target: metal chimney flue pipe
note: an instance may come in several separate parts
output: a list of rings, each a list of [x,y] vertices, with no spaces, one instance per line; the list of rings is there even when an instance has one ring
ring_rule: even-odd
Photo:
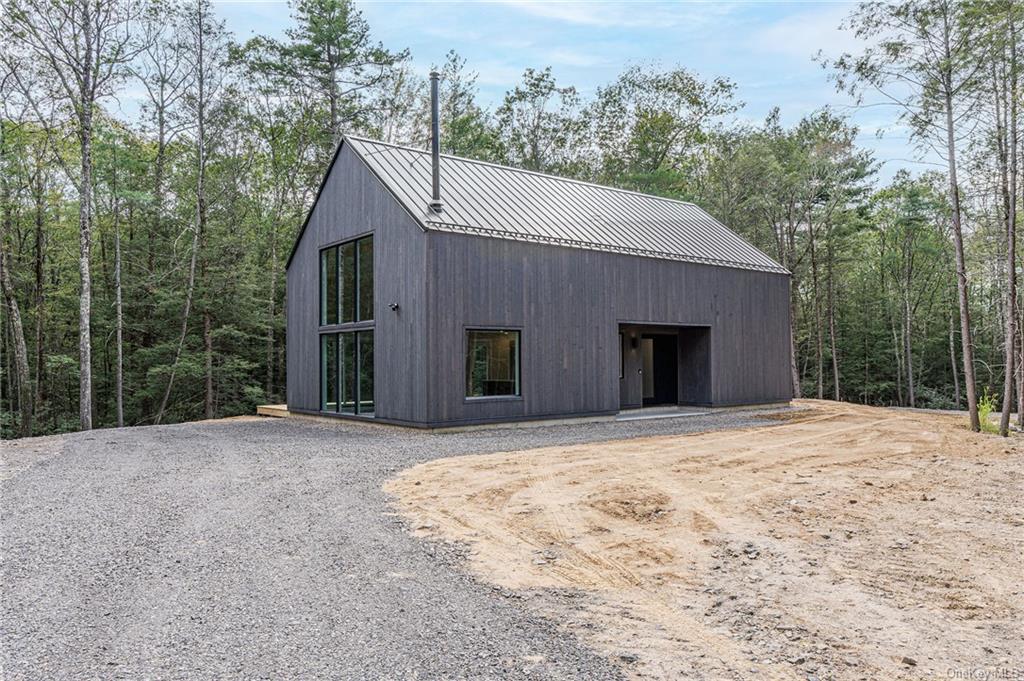
[[[437,213],[443,212],[443,205],[441,200],[440,179],[440,142],[439,99],[439,75],[438,71],[431,71],[430,76],[431,98],[431,150],[432,172],[432,197],[429,205],[431,210]]]

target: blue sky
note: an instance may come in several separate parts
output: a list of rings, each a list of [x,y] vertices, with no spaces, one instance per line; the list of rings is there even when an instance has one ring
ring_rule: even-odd
[[[827,56],[860,49],[859,40],[838,27],[853,6],[852,2],[536,2],[532,0],[500,0],[489,2],[358,2],[375,38],[391,49],[410,48],[414,66],[424,74],[452,48],[467,59],[470,68],[479,73],[481,102],[493,106],[520,78],[525,68],[551,66],[559,83],[575,85],[585,96],[612,80],[625,66],[636,63],[684,66],[706,78],[723,75],[737,83],[739,99],[746,103],[738,117],[760,122],[773,106],[780,106],[784,123],[791,123],[827,104],[848,115],[862,128],[859,143],[874,150],[882,165],[883,180],[904,167],[919,171],[933,167],[919,161],[903,130],[895,125],[895,111],[885,106],[856,109],[848,96],[836,92],[825,71],[811,58],[821,49]],[[259,33],[279,36],[290,20],[290,10],[284,1],[230,0],[215,4],[238,41]]]

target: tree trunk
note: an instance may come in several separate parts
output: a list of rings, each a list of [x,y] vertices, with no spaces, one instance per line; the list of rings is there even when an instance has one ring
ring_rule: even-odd
[[[91,278],[92,204],[92,141],[93,109],[95,94],[93,87],[93,25],[90,3],[82,3],[81,8],[83,15],[81,22],[83,44],[85,52],[83,62],[85,66],[81,71],[79,110],[81,170],[79,188],[79,268],[80,284],[79,307],[79,353],[80,357],[79,396],[80,426],[82,430],[91,430],[93,425],[92,392],[91,318]]]
[[[1014,310],[1014,314],[1017,315],[1016,352],[1017,353],[1015,365],[1016,371],[1016,395],[1017,423],[1018,427],[1024,428],[1024,334],[1020,333],[1023,328],[1019,304]]]
[[[188,321],[192,306],[196,271],[196,263],[199,246],[199,239],[198,224],[193,231],[192,251],[190,261],[186,289],[186,298],[183,306],[179,336],[168,379],[164,394],[154,419],[155,425],[160,423],[166,410],[172,389],[178,363],[180,358],[187,333]]]
[[[19,434],[22,438],[31,436],[33,429],[33,417],[32,388],[30,380],[27,349],[20,310],[9,272],[9,261],[7,255],[7,236],[12,230],[12,218],[10,212],[10,203],[7,195],[7,185],[5,180],[3,201],[4,209],[3,230],[0,234],[0,284],[8,311],[11,330],[18,399],[19,425]]]
[[[116,156],[115,165],[113,187],[115,193],[113,205],[113,220],[115,257],[114,268],[116,336],[116,355],[115,378],[116,423],[118,427],[124,427],[123,384],[123,318],[121,273],[122,267],[121,246],[119,216],[119,204],[116,194]]]
[[[154,239],[159,237],[161,229],[164,206],[164,177],[166,161],[166,128],[165,113],[161,102],[157,115],[158,121],[157,128],[156,157],[154,163],[154,177],[153,228],[148,235],[147,246],[147,264],[150,276],[155,275],[155,246]]]
[[[841,393],[840,388],[840,380],[838,364],[835,318],[834,272],[834,256],[831,241],[828,246],[828,316],[830,349],[833,379],[833,384],[834,400],[839,401]]]
[[[912,316],[908,290],[908,295],[904,298],[904,349],[907,383],[907,387],[908,403],[910,407],[916,407],[912,351]]]
[[[818,266],[816,254],[815,235],[813,225],[808,224],[808,233],[810,241],[809,250],[811,261],[812,287],[815,340],[816,382],[816,395],[819,400],[823,399],[824,393],[823,375],[824,371],[823,340],[819,286]]]
[[[954,386],[955,404],[958,410],[961,406],[961,395],[959,379],[959,373],[955,347],[955,326],[953,316],[953,309],[950,307],[949,316],[949,345],[951,368]]]
[[[91,108],[90,104],[83,104],[82,125],[80,136],[81,158],[81,175],[79,187],[79,273],[80,281],[79,304],[79,357],[80,361],[79,400],[80,426],[82,430],[91,430],[93,421],[92,412],[92,368],[91,345],[91,272],[90,268],[92,232],[91,204],[92,180],[91,138],[92,134]]]
[[[326,57],[327,63],[330,70],[330,75],[328,87],[328,93],[332,142],[332,151],[339,143],[341,138],[340,121],[340,112],[337,76],[332,49],[328,45]]]
[[[1010,51],[1011,55],[1008,106],[1006,120],[1008,131],[1007,147],[1009,153],[1004,155],[1003,160],[1002,184],[1007,243],[1007,308],[1005,336],[1005,369],[1003,401],[1000,422],[1000,433],[1004,437],[1008,435],[1015,376],[1014,367],[1016,347],[1016,228],[1017,140],[1017,72],[1016,45],[1016,25],[1011,17],[1010,22]],[[1000,105],[997,100],[996,107],[997,113]]]
[[[212,322],[210,314],[208,310],[203,313],[203,329],[205,364],[205,384],[204,417],[210,419],[214,418],[213,361],[213,351],[211,326]]]
[[[801,398],[801,393],[800,376],[798,367],[796,350],[797,346],[796,337],[796,304],[791,293],[790,310],[790,342],[791,350],[790,355],[791,375],[794,398]]]
[[[186,288],[186,299],[183,307],[179,337],[166,388],[154,421],[159,424],[167,407],[172,389],[177,367],[183,348],[187,333],[188,321],[193,301],[199,252],[205,226],[205,167],[206,163],[205,112],[206,103],[205,32],[204,2],[200,0],[198,7],[196,38],[196,79],[197,91],[196,116],[197,130],[196,134],[197,156],[196,199],[195,222],[193,229],[192,249]]]
[[[46,394],[45,359],[45,311],[44,268],[45,246],[44,231],[45,209],[45,185],[42,161],[37,157],[36,177],[34,185],[35,203],[35,250],[34,269],[35,281],[34,302],[36,319],[35,340],[36,345],[35,362],[35,385],[36,389],[34,403],[35,409],[40,410]]]
[[[275,335],[276,279],[276,263],[277,259],[276,242],[276,221],[270,239],[270,256],[271,260],[269,269],[270,287],[269,296],[266,341],[266,394],[268,401],[272,398],[274,383]]]
[[[889,316],[891,335],[892,335],[894,359],[896,364],[896,379],[897,401],[897,406],[904,406],[903,387],[904,365],[902,354],[902,344],[899,337],[893,317],[890,310]]]
[[[957,176],[957,169],[955,157],[955,132],[953,119],[951,94],[947,91],[945,100],[946,108],[947,148],[952,225],[957,278],[957,285],[964,378],[964,384],[971,429],[976,432],[980,431],[975,379],[973,344],[970,322],[968,288],[961,221],[961,207]]]
[[[790,318],[789,322],[790,330],[790,361],[792,388],[793,398],[800,398],[802,394],[799,368],[798,364],[796,331],[798,304],[798,282],[794,273],[790,278]],[[793,260],[790,258],[784,258],[784,265],[788,265]]]

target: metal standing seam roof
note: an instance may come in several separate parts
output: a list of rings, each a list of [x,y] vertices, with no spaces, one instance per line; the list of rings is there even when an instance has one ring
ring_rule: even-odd
[[[449,155],[441,155],[441,187],[443,211],[437,214],[427,207],[431,198],[431,157],[428,151],[346,136],[345,141],[425,229],[469,234],[737,268],[782,273],[789,271],[693,204]]]

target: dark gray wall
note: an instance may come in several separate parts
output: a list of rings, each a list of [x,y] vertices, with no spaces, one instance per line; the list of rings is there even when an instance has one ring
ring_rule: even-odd
[[[678,338],[679,350],[679,400],[680,404],[703,405],[712,404],[711,361],[711,329],[707,327],[688,327],[680,329]]]
[[[320,402],[319,353],[319,248],[370,232],[374,233],[375,325],[375,386],[376,412],[379,417],[419,423],[427,420],[426,405],[425,325],[426,313],[426,234],[349,148],[343,146],[311,215],[287,272],[287,397],[289,408],[298,411],[319,411]],[[401,310],[393,312],[387,304],[398,302]]]
[[[619,326],[624,323],[699,325],[710,327],[707,339],[711,365],[709,393],[715,406],[789,400],[789,276],[433,231],[428,234],[428,416],[432,422],[467,422],[492,419],[614,412],[619,409],[622,390],[619,381]],[[522,328],[522,399],[480,401],[464,399],[464,348],[466,327]]]

